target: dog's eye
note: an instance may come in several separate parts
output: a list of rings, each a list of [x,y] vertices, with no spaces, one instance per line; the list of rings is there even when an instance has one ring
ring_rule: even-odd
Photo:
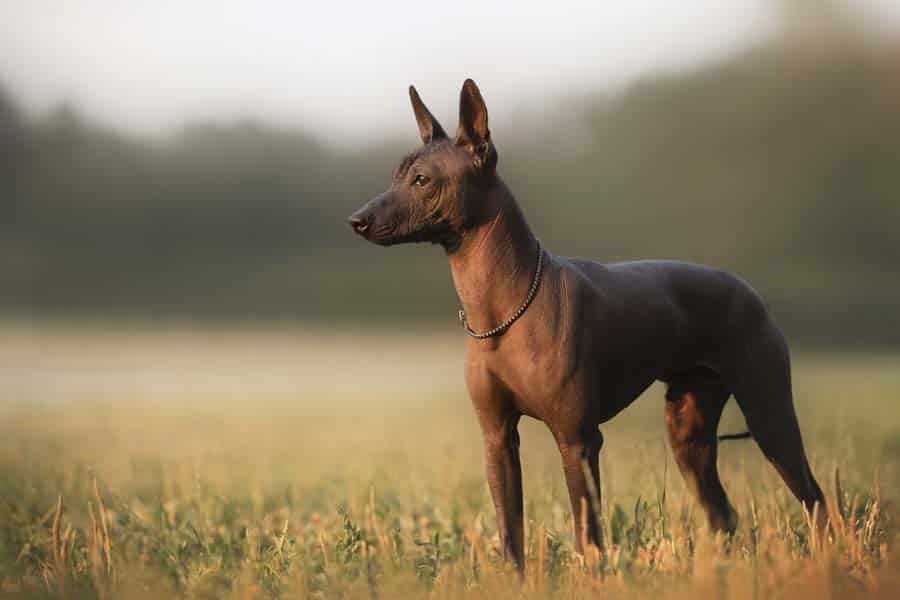
[[[419,174],[414,178],[413,184],[423,188],[429,181],[429,179],[426,175]]]

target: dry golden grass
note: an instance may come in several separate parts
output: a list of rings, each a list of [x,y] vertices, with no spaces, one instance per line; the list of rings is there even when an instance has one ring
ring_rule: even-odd
[[[572,553],[571,521],[556,449],[542,425],[527,421],[522,428],[526,510],[527,574],[524,583],[499,560],[493,510],[484,480],[478,429],[459,379],[462,342],[457,336],[333,336],[312,332],[199,332],[10,328],[0,340],[0,391],[4,407],[0,427],[0,593],[38,597],[303,597],[560,598],[656,596],[669,598],[894,597],[898,588],[895,512],[900,476],[900,362],[894,357],[801,356],[795,367],[798,410],[814,469],[839,517],[827,538],[814,537],[807,517],[750,440],[723,444],[719,462],[723,480],[742,521],[734,538],[711,537],[672,464],[662,428],[662,390],[656,387],[604,428],[601,510],[605,547],[581,557]],[[739,431],[743,424],[737,409],[729,404],[721,430]]]

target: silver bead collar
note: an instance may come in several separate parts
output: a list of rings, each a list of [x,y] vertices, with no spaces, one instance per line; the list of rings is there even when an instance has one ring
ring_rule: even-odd
[[[458,313],[460,323],[466,334],[475,339],[485,339],[502,335],[513,323],[521,317],[532,302],[535,296],[539,286],[542,273],[543,251],[540,241],[536,239],[537,243],[537,263],[534,278],[528,293],[524,301],[514,314],[505,321],[496,327],[484,332],[476,332],[470,328],[467,322],[465,310],[460,309]]]

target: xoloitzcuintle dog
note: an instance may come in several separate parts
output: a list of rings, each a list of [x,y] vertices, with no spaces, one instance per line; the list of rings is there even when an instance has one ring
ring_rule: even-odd
[[[717,427],[725,403],[733,393],[747,421],[749,432],[796,497],[810,510],[824,516],[824,498],[807,462],[792,398],[789,356],[786,342],[758,294],[741,279],[710,267],[675,261],[642,261],[608,264],[552,255],[537,242],[512,193],[496,172],[498,156],[489,131],[487,109],[476,83],[467,79],[461,91],[458,128],[454,139],[448,136],[411,86],[409,91],[423,146],[403,159],[394,172],[391,186],[348,218],[355,233],[379,245],[426,241],[443,245],[463,309],[459,318],[469,336],[464,378],[483,432],[487,478],[495,505],[502,553],[523,570],[523,497],[517,426],[522,414],[545,422],[558,444],[574,517],[575,548],[582,553],[585,540],[600,546],[596,510],[599,486],[599,454],[603,439],[598,427],[632,403],[655,379],[666,383],[665,421],[676,463],[705,512],[712,530],[733,532],[737,518],[719,479],[717,468]]]

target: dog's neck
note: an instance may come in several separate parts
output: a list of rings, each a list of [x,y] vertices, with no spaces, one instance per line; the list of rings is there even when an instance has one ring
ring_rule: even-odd
[[[537,242],[514,197],[506,185],[499,178],[488,193],[487,203],[493,207],[491,218],[465,232],[457,249],[449,255],[449,259],[453,281],[470,327],[478,332],[491,329],[507,319],[521,306],[532,283],[537,263]]]

